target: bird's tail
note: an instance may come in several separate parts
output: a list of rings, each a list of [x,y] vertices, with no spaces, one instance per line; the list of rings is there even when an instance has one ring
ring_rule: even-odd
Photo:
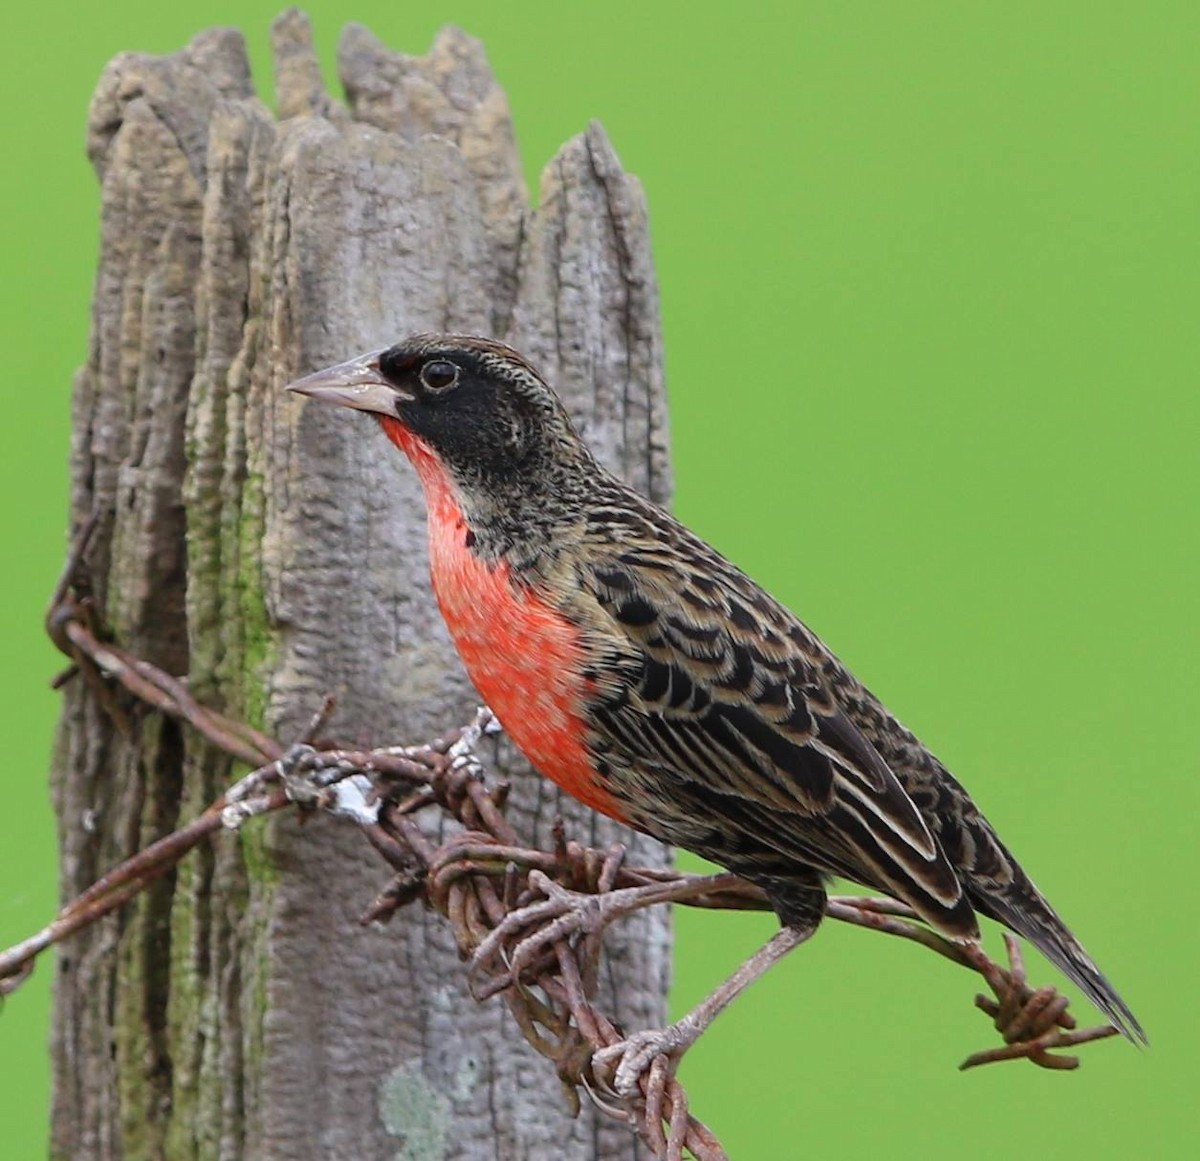
[[[1026,938],[1080,988],[1126,1038],[1142,1045],[1148,1044],[1146,1033],[1126,1003],[1098,968],[1079,942],[1030,880],[1019,872],[1017,881],[1003,893],[972,893],[972,901],[979,911],[1001,922]]]

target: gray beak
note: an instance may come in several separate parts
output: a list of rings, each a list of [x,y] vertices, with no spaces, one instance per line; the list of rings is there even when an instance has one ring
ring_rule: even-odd
[[[379,358],[387,348],[380,348],[311,374],[288,384],[286,390],[324,402],[395,417],[397,402],[412,399],[411,395],[390,384],[380,373]]]

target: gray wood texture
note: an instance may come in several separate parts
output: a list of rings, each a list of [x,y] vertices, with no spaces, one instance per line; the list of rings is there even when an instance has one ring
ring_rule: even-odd
[[[418,741],[468,719],[475,703],[428,589],[422,496],[410,467],[363,417],[306,405],[280,390],[295,375],[423,329],[506,336],[545,368],[600,456],[661,502],[671,494],[657,298],[643,197],[596,124],[564,146],[545,171],[538,210],[530,211],[507,105],[477,41],[447,29],[424,58],[393,53],[356,25],[344,31],[339,60],[347,107],[323,90],[306,20],[292,11],[274,26],[278,119],[254,94],[241,36],[213,29],[173,56],[120,55],[103,72],[89,115],[88,149],[102,188],[102,237],[89,358],[75,380],[71,523],[102,513],[88,558],[98,605],[119,642],[187,680],[198,697],[288,740],[328,691],[341,699],[333,732],[347,742]],[[527,1049],[500,1002],[474,1004],[443,921],[412,906],[385,928],[360,928],[356,919],[387,875],[352,826],[275,816],[199,850],[136,904],[75,938],[61,951],[55,988],[53,1156],[81,1161],[121,1158],[324,1159],[567,1159],[636,1157],[630,1131],[587,1108],[572,1121],[551,1066]],[[202,808],[238,771],[195,735],[131,703],[121,730],[76,680],[66,690],[54,768],[63,897]],[[662,1024],[670,965],[669,917],[643,911],[612,934],[604,984],[608,1007],[627,1028]],[[502,739],[492,765],[515,780],[510,817],[532,844],[545,844],[559,814],[573,836],[597,845],[627,841],[637,862],[664,864],[669,852],[588,812],[532,773]]]

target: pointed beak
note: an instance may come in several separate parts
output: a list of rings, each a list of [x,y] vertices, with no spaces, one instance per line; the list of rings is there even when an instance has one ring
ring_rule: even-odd
[[[380,348],[311,374],[288,384],[286,390],[324,402],[396,417],[396,402],[411,400],[412,396],[389,383],[380,372],[379,358],[387,348]]]

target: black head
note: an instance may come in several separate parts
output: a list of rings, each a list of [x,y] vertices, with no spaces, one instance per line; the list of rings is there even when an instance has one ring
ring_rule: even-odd
[[[394,420],[431,448],[464,485],[519,481],[547,466],[591,461],[558,398],[534,368],[516,350],[494,340],[470,336],[425,334],[414,336],[388,348],[370,352],[290,384],[289,389],[314,398],[378,414],[386,420]]]

